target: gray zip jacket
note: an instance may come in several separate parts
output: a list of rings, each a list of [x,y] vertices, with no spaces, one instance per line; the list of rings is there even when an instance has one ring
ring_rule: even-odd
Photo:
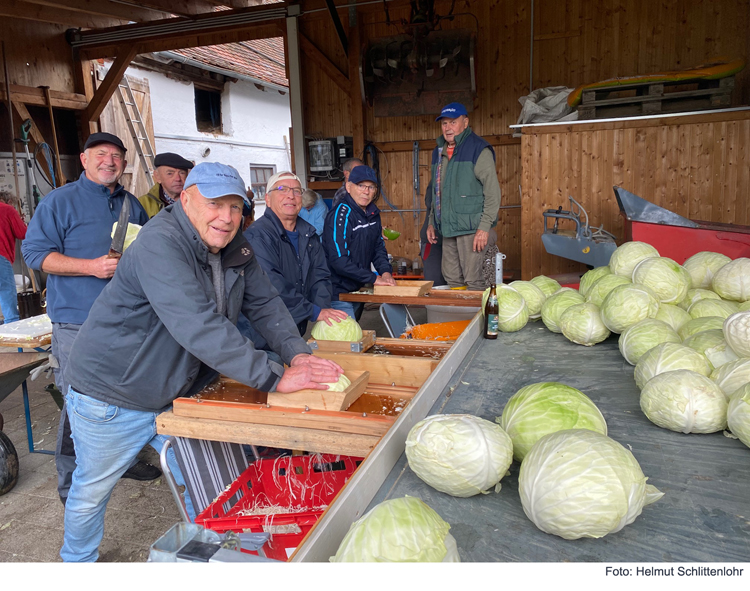
[[[220,316],[207,259],[208,250],[178,202],[163,210],[148,223],[122,257],[113,278],[95,302],[72,347],[66,377],[75,390],[104,402],[139,411],[159,412],[167,408],[176,397],[194,394],[219,373],[262,391],[273,391],[283,372],[282,366],[268,361],[266,353],[255,349],[252,342],[241,335],[235,326],[240,310],[287,365],[299,353],[311,353],[279,295],[258,263],[249,244],[240,231],[222,253],[228,316]]]

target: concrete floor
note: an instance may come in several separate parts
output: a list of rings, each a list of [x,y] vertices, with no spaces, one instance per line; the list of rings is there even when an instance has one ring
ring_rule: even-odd
[[[15,447],[19,458],[19,478],[15,487],[0,498],[0,562],[60,562],[59,553],[63,538],[63,508],[56,491],[57,479],[53,456],[29,452],[24,415],[22,391],[20,387],[0,403],[0,412],[6,421],[3,430]],[[148,557],[150,545],[181,519],[166,481],[160,478],[149,483],[123,479],[117,484],[107,507],[104,538],[100,548],[100,562],[144,562]],[[33,382],[28,380],[34,445],[36,449],[54,450],[60,412],[52,398],[43,388],[52,381],[43,377]],[[361,321],[363,328],[374,329],[379,336],[388,336],[376,308],[364,311]],[[154,465],[159,465],[158,453],[149,448],[140,454],[142,459]],[[425,309],[413,309],[412,313],[417,323],[426,322]]]

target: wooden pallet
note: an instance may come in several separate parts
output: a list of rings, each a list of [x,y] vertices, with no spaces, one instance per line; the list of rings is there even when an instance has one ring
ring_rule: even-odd
[[[722,108],[731,106],[731,93],[734,87],[734,77],[730,76],[719,80],[684,80],[673,82],[647,83],[638,83],[623,85],[616,85],[583,91],[581,104],[578,108],[578,120],[634,116]]]

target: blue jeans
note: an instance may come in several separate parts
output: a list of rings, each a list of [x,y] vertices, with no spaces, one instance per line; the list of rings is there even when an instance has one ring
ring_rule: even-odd
[[[17,300],[17,293],[14,274],[12,266],[9,260],[0,255],[0,306],[4,319],[5,324],[19,320],[19,316]]]
[[[108,501],[117,482],[147,442],[159,452],[167,436],[157,435],[155,419],[158,413],[131,410],[106,403],[80,393],[69,387],[66,402],[76,453],[76,465],[65,509],[64,520],[64,540],[60,555],[64,562],[95,562],[98,557],[98,549],[104,533],[104,515]],[[184,486],[184,479],[171,448],[168,453],[169,465],[178,484]],[[192,504],[186,490],[185,499],[186,507],[191,519],[196,518]]]
[[[360,311],[364,305],[360,302],[352,302],[335,300],[331,302],[331,308],[338,310],[344,311],[352,318],[356,320],[357,318],[357,314],[361,315]]]

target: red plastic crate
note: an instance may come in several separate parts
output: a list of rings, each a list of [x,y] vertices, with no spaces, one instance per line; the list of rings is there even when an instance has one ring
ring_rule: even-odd
[[[264,526],[283,526],[296,525],[300,531],[295,533],[274,533],[263,548],[267,557],[285,561],[316,522],[327,506],[355,471],[362,459],[346,456],[320,454],[257,460],[196,518],[195,522],[218,533],[233,532],[264,532]],[[253,508],[264,508],[278,506],[291,509],[288,513],[241,515],[242,511]],[[237,493],[241,498],[226,511],[225,506]]]

